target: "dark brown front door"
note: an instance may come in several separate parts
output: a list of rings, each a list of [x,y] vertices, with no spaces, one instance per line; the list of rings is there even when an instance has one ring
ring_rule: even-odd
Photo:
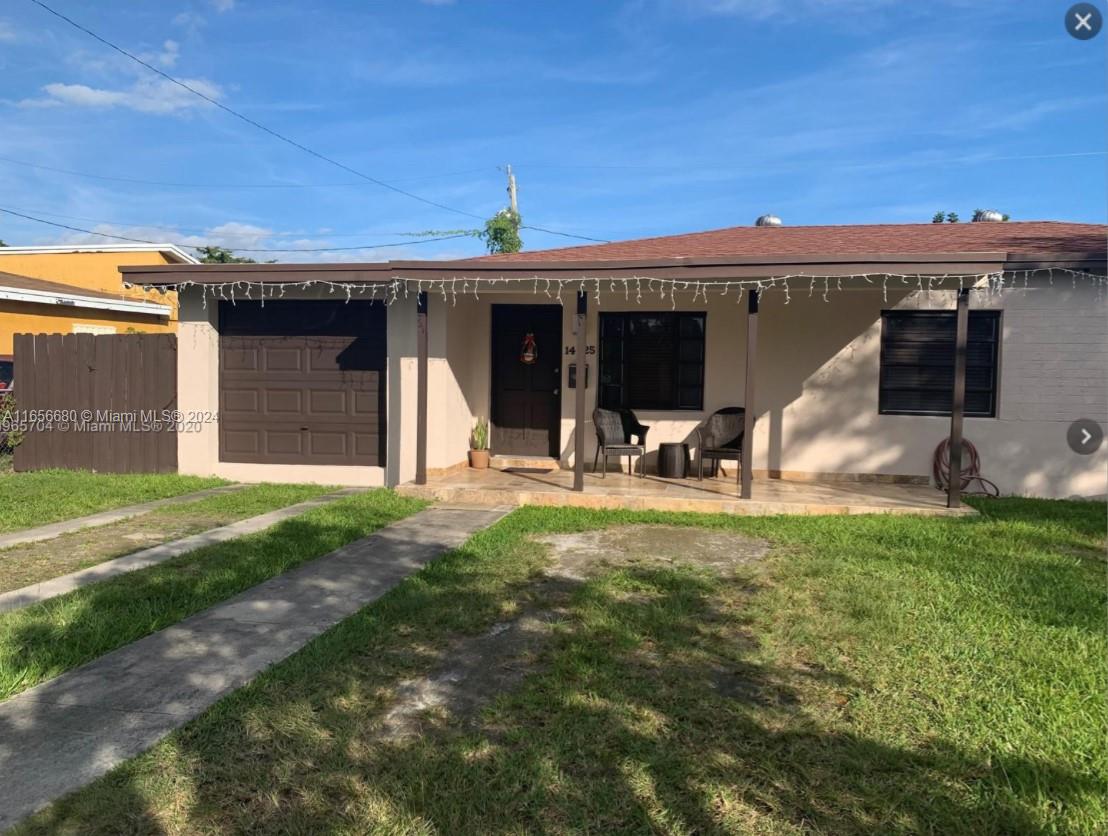
[[[562,307],[558,305],[492,305],[492,362],[491,447],[494,454],[559,457],[560,392],[561,380]],[[534,361],[529,363],[527,353],[533,343]]]
[[[220,460],[226,462],[383,466],[385,459],[386,310],[382,303],[365,301],[286,300],[282,301],[220,303]]]

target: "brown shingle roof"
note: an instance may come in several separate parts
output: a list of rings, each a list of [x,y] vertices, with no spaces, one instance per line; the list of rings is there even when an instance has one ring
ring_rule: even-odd
[[[693,233],[481,257],[473,261],[550,261],[627,260],[669,258],[829,255],[960,253],[998,252],[1043,254],[1054,253],[1105,253],[1108,249],[1108,225],[1046,221],[947,224],[893,224],[773,227],[742,226]]]

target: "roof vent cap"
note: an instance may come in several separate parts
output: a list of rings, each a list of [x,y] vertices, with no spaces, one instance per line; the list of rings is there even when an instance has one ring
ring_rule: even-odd
[[[976,222],[1002,222],[1004,218],[1003,214],[993,209],[976,210],[971,221]]]
[[[771,214],[765,214],[758,217],[755,222],[755,225],[761,227],[775,227],[782,226],[782,220],[778,216]]]

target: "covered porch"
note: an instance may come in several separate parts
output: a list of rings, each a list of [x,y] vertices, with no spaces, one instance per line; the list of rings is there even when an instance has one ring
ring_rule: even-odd
[[[872,480],[822,480],[800,481],[756,477],[752,499],[742,499],[740,486],[733,477],[694,479],[664,479],[648,473],[644,479],[623,472],[583,473],[584,490],[574,490],[575,472],[568,469],[555,469],[545,472],[535,469],[506,470],[457,468],[428,477],[424,484],[408,483],[397,488],[404,494],[438,502],[485,506],[524,505],[756,515],[794,514],[803,515],[872,514],[954,515],[973,514],[969,507],[947,508],[947,495],[928,485]]]
[[[944,438],[956,453],[950,470],[958,472],[965,399],[967,318],[971,287],[1004,269],[1002,254],[968,258],[933,257],[912,263],[874,258],[874,263],[804,264],[531,265],[467,264],[461,277],[450,268],[397,264],[396,273],[415,294],[414,364],[416,437],[413,473],[399,482],[405,492],[445,501],[756,513],[934,513],[961,508],[957,480],[945,496],[927,485],[931,453]],[[946,389],[952,409],[945,415],[890,416],[878,410],[876,400],[882,312],[912,299],[911,306],[950,311],[958,321],[947,346],[955,365]],[[720,408],[743,411],[743,466],[727,465],[728,478],[674,480],[658,478],[659,443],[684,444],[696,460],[695,429]],[[599,407],[632,412],[651,429],[645,457],[647,480],[591,473],[598,442],[592,411]],[[622,380],[614,383],[607,359],[614,331],[618,356],[625,356],[631,343],[617,344],[633,323],[670,317],[671,375],[658,374],[674,397],[641,401],[656,388],[652,379],[632,393],[626,381],[651,378],[653,357],[624,366]],[[458,461],[473,421],[489,419],[494,455],[544,457],[549,467],[471,472]],[[520,348],[537,341],[543,384],[530,371],[519,379],[532,408],[539,389],[541,422],[529,424],[504,410],[506,375],[514,378],[526,362]],[[694,348],[696,377],[684,378],[685,348]],[[527,444],[538,428],[538,445],[506,449],[512,431]],[[546,308],[553,316],[549,340],[534,313]],[[514,334],[505,312],[521,318]],[[649,266],[653,279],[635,275]],[[624,317],[620,331],[606,327]],[[584,366],[584,387],[576,371]]]

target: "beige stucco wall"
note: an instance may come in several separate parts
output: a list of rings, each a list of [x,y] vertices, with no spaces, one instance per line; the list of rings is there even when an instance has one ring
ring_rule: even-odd
[[[892,307],[953,309],[953,295],[891,291],[886,302],[880,289],[811,295],[804,289],[794,291],[788,305],[779,291],[764,293],[759,329],[754,470],[786,472],[928,476],[934,447],[948,434],[948,418],[881,415],[877,412],[881,310]],[[1076,456],[1066,445],[1065,432],[1072,420],[1086,416],[1108,424],[1108,304],[1089,286],[1058,281],[1053,288],[1044,283],[990,298],[974,293],[972,307],[999,307],[1003,310],[999,407],[996,419],[966,419],[966,435],[981,451],[985,473],[1006,493],[1046,496],[1093,496],[1108,493],[1108,445],[1091,457]],[[429,296],[429,469],[446,468],[464,461],[473,420],[489,414],[491,304],[558,303],[542,295],[481,292],[480,298]],[[238,480],[302,481],[366,485],[397,484],[414,478],[416,403],[416,316],[414,294],[389,308],[388,459],[385,468],[252,465],[219,463],[217,424],[204,424],[178,437],[181,472],[219,475]],[[744,403],[746,308],[732,294],[691,303],[691,293],[678,307],[707,311],[705,410],[694,412],[640,412],[638,417],[651,426],[649,462],[661,441],[690,441],[695,428],[711,410]],[[179,405],[184,413],[218,412],[218,346],[214,304],[204,310],[195,291],[182,294],[179,336]],[[561,451],[564,465],[572,465],[574,393],[567,388],[568,366],[563,349],[573,344],[572,294],[566,293],[563,323]],[[597,311],[670,309],[669,299],[645,298],[642,305],[605,291],[599,304],[590,296],[588,344],[596,345]],[[591,465],[595,442],[591,424],[585,428],[587,463]],[[589,386],[587,412],[595,404],[595,387]],[[590,356],[591,382],[596,380],[596,356]]]
[[[949,432],[949,418],[920,416],[881,416],[877,412],[879,368],[881,294],[876,292],[847,297],[831,294],[829,303],[796,301],[786,309],[779,298],[767,298],[760,342],[759,384],[766,400],[758,399],[762,423],[756,435],[756,462],[766,462],[770,468],[794,471],[929,474],[934,448]],[[1008,494],[1061,497],[1102,495],[1108,492],[1108,447],[1091,456],[1077,456],[1066,444],[1066,429],[1077,418],[1108,419],[1105,371],[1108,367],[1108,307],[1093,287],[1059,282],[1053,288],[1046,283],[989,297],[975,292],[970,307],[1002,310],[1002,333],[997,417],[966,419],[965,435],[981,453],[984,474]],[[953,293],[901,293],[895,307],[953,309]],[[791,369],[774,356],[798,360]]]
[[[889,290],[887,302],[880,287],[870,291],[831,292],[824,302],[821,288],[809,297],[807,288],[793,291],[788,305],[780,291],[764,293],[759,326],[754,467],[756,471],[929,476],[934,448],[949,432],[949,418],[878,415],[880,311],[892,307],[953,309],[954,294]],[[1077,456],[1067,446],[1065,432],[1072,421],[1085,416],[1107,423],[1108,305],[1091,286],[1059,281],[1053,287],[1045,282],[990,298],[974,293],[971,306],[1003,309],[999,406],[996,419],[967,418],[965,433],[982,454],[984,473],[1008,494],[1048,496],[1093,496],[1108,493],[1108,445],[1092,456]],[[431,306],[431,334],[446,332],[440,344],[432,340],[431,397],[429,432],[429,467],[445,467],[464,459],[468,429],[476,416],[489,416],[490,309],[493,303],[535,304],[549,301],[542,295],[482,292],[479,299],[468,296]],[[648,463],[661,442],[692,440],[695,427],[715,408],[742,404],[745,381],[746,304],[736,304],[735,293],[691,304],[691,292],[678,308],[707,310],[705,411],[636,413],[650,426]],[[597,311],[670,309],[670,300],[645,299],[641,305],[605,291],[598,305],[590,295],[588,344],[597,345]],[[563,362],[561,444],[563,464],[572,465],[574,392],[566,388],[568,365]],[[573,344],[571,308],[567,307],[563,322],[563,347]],[[587,463],[591,465],[595,442],[591,424],[586,430]],[[595,388],[589,387],[587,412],[595,405]],[[593,382],[596,374],[595,356],[589,358]]]

